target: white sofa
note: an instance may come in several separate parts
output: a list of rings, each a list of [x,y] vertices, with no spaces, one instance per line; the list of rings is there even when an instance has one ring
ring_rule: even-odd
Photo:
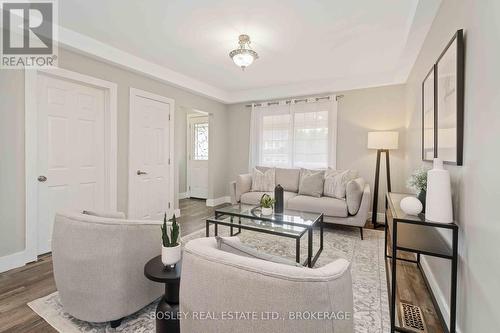
[[[161,253],[161,240],[160,221],[126,220],[123,214],[106,214],[107,218],[79,213],[61,213],[56,215],[52,240],[52,254],[55,282],[65,312],[80,320],[91,322],[104,322],[111,321],[113,327],[119,325],[121,319],[139,310],[162,295],[164,286],[149,280],[144,276],[144,266],[147,261]]]
[[[318,198],[310,196],[299,195],[300,169],[275,168],[275,183],[281,185],[284,189],[284,200],[286,209],[324,214],[324,222],[358,227],[362,238],[363,238],[363,228],[368,218],[371,201],[371,194],[369,185],[361,178],[358,178],[348,181],[346,199],[340,199],[323,196]],[[252,205],[258,205],[260,199],[265,192],[252,192],[252,174],[240,174],[235,181],[230,184],[232,200],[235,203],[242,203]],[[267,192],[269,195],[274,196],[274,192]]]
[[[336,332],[348,333],[353,332],[353,299],[352,284],[349,261],[340,258],[325,266],[318,268],[297,267],[244,256],[220,250],[215,237],[192,240],[186,244],[183,254],[181,283],[180,288],[180,310],[183,315],[180,321],[181,332],[228,333],[240,332],[289,333],[315,332],[319,333]],[[327,318],[321,319],[297,320],[296,315],[326,314],[334,314],[337,319]],[[220,320],[207,320],[199,314],[212,315]],[[270,313],[279,313],[279,319],[271,320]],[[251,317],[237,317],[237,313],[246,314]]]

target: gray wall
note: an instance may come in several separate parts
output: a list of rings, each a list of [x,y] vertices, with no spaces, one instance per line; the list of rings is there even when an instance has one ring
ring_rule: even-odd
[[[16,70],[6,70],[0,69],[0,256],[19,252],[24,249],[25,230],[24,191],[25,182],[24,163],[24,75],[22,71]]]
[[[224,104],[205,98],[127,70],[60,48],[59,55],[59,67],[117,83],[118,89],[118,210],[127,211],[128,165],[128,138],[129,88],[133,87],[171,98],[175,100],[175,152],[176,196],[179,191],[179,183],[184,184],[180,191],[185,193],[186,125],[186,109],[196,109],[210,112],[213,126],[211,134],[212,145],[211,156],[215,162],[211,171],[212,184],[209,195],[215,198],[227,195],[227,180],[226,161],[227,147],[226,118],[227,108]],[[24,211],[25,184],[24,177],[24,72],[20,70],[0,70],[0,131],[1,135],[0,150],[0,256],[22,251],[24,247],[25,222]]]
[[[393,189],[400,191],[404,189],[404,181],[403,174],[396,171],[404,168],[405,129],[406,125],[405,112],[405,84],[339,92],[345,96],[339,100],[338,111],[337,164],[338,169],[355,169],[359,171],[360,175],[368,181],[373,190],[376,159],[376,151],[367,149],[367,132],[375,130],[394,130],[400,132],[400,149],[391,152],[391,182]],[[229,125],[228,132],[230,136],[229,149],[231,158],[229,174],[231,179],[235,179],[237,174],[248,172],[249,131],[251,109],[243,104],[235,104],[228,107],[228,117]],[[381,173],[379,196],[379,212],[384,213],[384,202],[383,197],[386,190],[386,180],[385,173]],[[385,161],[384,159],[380,169],[385,171]]]
[[[500,323],[498,300],[500,296],[500,289],[498,285],[500,278],[500,262],[498,254],[498,241],[500,237],[500,224],[497,207],[500,195],[498,166],[500,162],[500,108],[500,30],[498,24],[500,20],[500,0],[443,0],[439,11],[425,40],[423,47],[411,72],[407,85],[407,119],[408,123],[406,176],[410,174],[413,169],[425,163],[421,162],[421,94],[421,83],[426,74],[457,29],[463,28],[465,32],[466,49],[465,66],[465,108],[464,163],[462,167],[446,166],[452,176],[454,211],[456,219],[460,227],[458,306],[457,316],[459,326],[462,332],[493,332],[498,330]],[[438,284],[434,291],[448,299],[450,266],[447,261],[426,258],[430,268],[428,276],[434,277]]]

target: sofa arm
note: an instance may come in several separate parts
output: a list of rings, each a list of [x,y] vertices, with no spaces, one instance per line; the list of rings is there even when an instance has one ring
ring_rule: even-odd
[[[352,215],[356,215],[360,207],[364,190],[365,185],[366,183],[364,179],[360,178],[355,179],[351,180],[346,184],[346,202],[349,214]]]
[[[231,201],[231,204],[235,204],[237,203],[236,196],[236,181],[231,181],[229,184],[229,189]]]
[[[369,186],[367,182],[364,187],[363,193],[360,206],[356,216],[360,222],[364,225],[366,222],[368,218],[370,212],[371,202],[371,191]]]
[[[235,201],[238,202],[240,201],[242,193],[243,194],[251,191],[252,181],[252,175],[250,174],[242,174],[237,176],[236,182],[235,193]]]

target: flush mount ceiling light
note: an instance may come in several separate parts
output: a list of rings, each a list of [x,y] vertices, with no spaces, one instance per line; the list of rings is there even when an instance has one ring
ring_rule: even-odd
[[[254,62],[254,60],[258,59],[258,54],[250,48],[250,36],[243,34],[239,36],[239,48],[234,50],[229,53],[229,56],[232,58],[233,62],[243,70]]]

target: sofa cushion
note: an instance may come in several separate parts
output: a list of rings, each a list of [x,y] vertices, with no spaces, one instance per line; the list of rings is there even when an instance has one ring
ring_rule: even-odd
[[[289,209],[307,212],[319,213],[323,213],[324,215],[336,217],[348,217],[348,212],[347,205],[345,200],[327,197],[322,197],[318,198],[309,196],[298,195],[298,196],[292,198],[287,201],[287,208]]]
[[[294,192],[298,192],[299,188],[300,173],[300,169],[278,168],[276,168],[275,179],[276,185],[280,184],[286,192],[287,191]]]
[[[321,197],[323,192],[324,176],[324,171],[301,169],[300,172],[299,195],[306,195],[314,197]]]
[[[257,250],[243,244],[238,237],[224,237],[216,236],[218,250],[219,249],[226,252],[235,254],[240,256],[259,259],[281,264],[284,264],[292,266],[303,267],[301,264],[288,259],[282,257],[264,253],[257,251]]]
[[[346,188],[346,201],[348,209],[349,214],[354,215],[358,212],[362,199],[364,189],[365,185],[365,181],[361,178],[357,178],[348,182]]]
[[[325,176],[323,194],[325,196],[341,199],[346,198],[346,187],[348,182],[353,179],[357,178],[357,171],[353,170],[336,170],[329,168],[325,172]]]
[[[271,168],[265,171],[262,171],[255,167],[252,172],[252,191],[273,191],[275,187],[275,169]]]
[[[259,205],[260,200],[262,196],[262,195],[267,194],[274,198],[274,192],[248,192],[242,194],[240,199],[241,203],[251,205]],[[284,202],[286,203],[289,199],[294,197],[298,194],[294,192],[284,191]]]

